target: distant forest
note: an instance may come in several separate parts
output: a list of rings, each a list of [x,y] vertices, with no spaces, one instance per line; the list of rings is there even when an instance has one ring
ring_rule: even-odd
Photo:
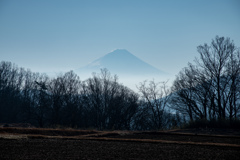
[[[194,63],[190,63],[178,73],[173,84],[169,87],[166,82],[144,81],[138,85],[138,93],[119,83],[116,75],[112,75],[107,69],[103,69],[98,73],[83,81],[72,71],[59,75],[55,78],[51,78],[45,74],[35,73],[5,61],[0,62],[0,123],[4,124],[13,123],[29,123],[37,127],[66,127],[86,129],[113,130],[160,130],[185,127],[236,127],[240,128],[240,51],[229,38],[215,36],[210,45],[206,44],[196,47],[200,57],[195,59]]]

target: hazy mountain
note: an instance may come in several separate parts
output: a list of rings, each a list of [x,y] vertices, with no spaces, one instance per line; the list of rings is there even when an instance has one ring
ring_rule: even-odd
[[[124,49],[117,49],[96,60],[84,67],[77,70],[77,71],[82,72],[99,72],[101,68],[107,68],[111,73],[123,75],[131,75],[135,76],[142,75],[140,76],[149,75],[153,75],[151,74],[159,75],[166,74],[162,71],[161,71],[147,63],[143,61],[126,50]]]
[[[148,79],[159,79],[159,77],[162,77],[167,75],[166,73],[154,67],[140,59],[126,50],[124,49],[118,49],[113,51],[87,65],[86,66],[76,70],[76,73],[78,73],[80,77],[87,77],[87,78],[94,72],[99,73],[100,69],[107,68],[110,72],[112,74],[117,74],[121,82],[121,79],[123,83],[126,84],[126,81],[133,84],[133,83],[137,84],[141,81]],[[162,81],[164,80],[165,81],[167,79],[162,79]]]

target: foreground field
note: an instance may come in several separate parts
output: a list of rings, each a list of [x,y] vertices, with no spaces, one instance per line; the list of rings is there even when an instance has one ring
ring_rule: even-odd
[[[188,131],[150,132],[139,132],[117,131],[106,132],[102,131],[70,130],[44,129],[2,128],[0,128],[0,159],[240,159],[240,137],[238,131],[234,131],[230,134],[219,135],[213,134],[212,135],[199,133],[199,131],[194,133]]]

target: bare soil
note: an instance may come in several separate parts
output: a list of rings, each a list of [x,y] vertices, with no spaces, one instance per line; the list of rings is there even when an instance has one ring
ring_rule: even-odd
[[[165,132],[144,132],[122,131],[106,131],[84,130],[62,129],[49,129],[27,128],[20,128],[0,127],[0,159],[228,159],[232,160],[236,159],[240,159],[240,140],[239,131],[235,130],[229,131],[235,134],[228,134],[229,130],[227,130],[225,134],[217,132],[210,134],[206,134],[194,131],[189,132],[182,130],[177,130]]]

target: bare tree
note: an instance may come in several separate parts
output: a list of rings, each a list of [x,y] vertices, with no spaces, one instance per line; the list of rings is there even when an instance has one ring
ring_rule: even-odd
[[[227,76],[225,77],[228,77],[229,84],[227,88],[228,92],[228,96],[229,106],[227,109],[229,114],[229,118],[231,122],[233,118],[235,120],[237,119],[237,115],[240,109],[239,99],[240,99],[240,61],[240,52],[238,49],[235,55],[235,53],[231,53],[229,63],[228,61],[227,68]]]
[[[198,51],[200,55],[200,59],[195,59],[196,65],[189,63],[188,67],[184,68],[178,75],[174,83],[172,88],[174,93],[172,99],[172,107],[179,111],[183,114],[188,114],[191,120],[200,119],[210,119],[226,120],[227,118],[231,119],[235,116],[235,120],[239,111],[239,87],[238,83],[240,75],[239,50],[235,46],[233,42],[229,38],[219,37],[217,35],[210,45],[205,44],[198,47]]]
[[[81,88],[82,88],[80,78],[72,71],[65,73],[63,77],[64,81],[65,88],[64,99],[64,105],[65,103],[63,110],[63,119],[65,120],[65,124],[67,124],[71,127],[81,127],[82,116],[83,112],[83,106],[81,96]]]
[[[132,91],[126,87],[120,85],[117,81],[117,76],[112,77],[108,70],[102,69],[100,74],[93,74],[93,77],[85,81],[83,87],[83,94],[88,115],[90,116],[92,120],[90,126],[100,129],[129,129],[131,124],[131,120],[136,111],[137,105],[138,96]]]
[[[52,103],[50,113],[51,111],[51,124],[55,126],[57,125],[61,125],[62,123],[62,111],[64,103],[64,99],[65,89],[66,91],[65,87],[63,75],[59,75],[59,76],[51,80],[49,87],[49,91],[51,96],[51,101]]]
[[[4,61],[0,63],[0,122],[12,122],[17,121],[21,119],[20,115],[21,107],[21,91],[24,77],[22,69],[17,67],[16,65],[11,63],[12,62],[4,62]]]
[[[174,82],[172,88],[172,92],[175,92],[172,94],[171,101],[171,108],[175,109],[183,114],[188,115],[191,121],[195,120],[196,118],[199,119],[207,119],[212,117],[211,110],[209,106],[214,106],[214,101],[210,100],[213,99],[215,95],[213,91],[212,90],[211,81],[208,80],[197,66],[193,66],[192,64],[189,64],[189,66],[185,68],[181,71],[180,72]]]
[[[150,81],[147,85],[147,81],[143,81],[138,87],[138,89],[141,95],[141,111],[145,113],[140,114],[145,116],[144,118],[151,127],[147,128],[150,129],[162,129],[166,128],[168,124],[165,121],[167,117],[164,116],[168,103],[170,96],[170,90],[166,85],[167,82],[157,83],[153,81]]]
[[[49,84],[49,77],[45,74],[40,74],[38,78],[37,76],[37,80],[33,81],[35,82],[35,90],[36,88],[34,95],[36,99],[35,113],[34,114],[39,126],[42,127],[44,127],[46,122],[47,122],[49,112],[51,103],[50,102],[50,97],[47,91],[46,85]]]
[[[227,93],[227,87],[229,83],[229,79],[225,77],[228,73],[227,66],[229,62],[231,59],[231,55],[235,55],[236,48],[233,42],[228,38],[220,37],[216,36],[214,41],[213,39],[212,42],[210,46],[206,45],[208,44],[201,45],[198,47],[198,51],[200,54],[200,60],[196,59],[197,65],[202,69],[203,69],[207,78],[212,81],[212,86],[214,89],[216,94],[215,99],[217,103],[218,115],[219,119],[226,119],[226,113],[228,97],[226,91]]]

